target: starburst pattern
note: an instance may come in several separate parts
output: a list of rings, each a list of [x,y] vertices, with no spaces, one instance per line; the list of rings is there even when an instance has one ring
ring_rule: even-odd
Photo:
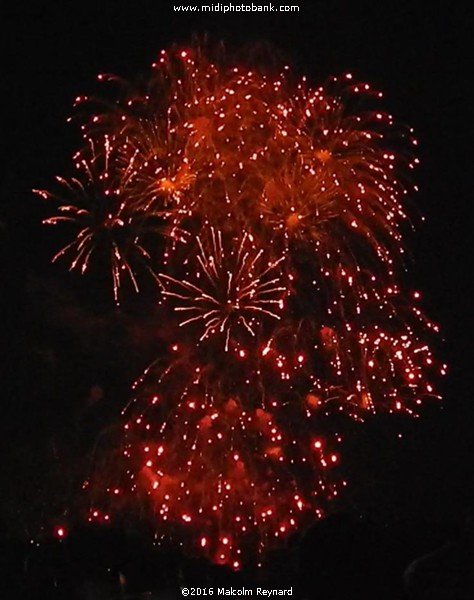
[[[43,190],[34,190],[45,199],[53,199],[58,205],[58,214],[44,220],[44,224],[55,225],[63,223],[72,225],[77,232],[77,236],[54,256],[54,261],[62,258],[69,259],[70,270],[79,270],[83,275],[90,267],[92,258],[97,255],[106,260],[112,276],[114,297],[118,302],[119,289],[126,278],[133,284],[134,289],[138,292],[138,285],[135,269],[140,264],[149,269],[150,256],[141,239],[145,232],[163,230],[152,210],[145,212],[132,207],[117,167],[118,155],[113,141],[107,135],[96,140],[88,138],[86,146],[74,156],[76,175],[69,179],[57,178],[61,191],[54,194]]]
[[[225,336],[225,351],[229,349],[230,337],[234,330],[242,328],[255,338],[257,328],[265,317],[278,320],[284,305],[284,296],[287,292],[287,287],[282,285],[282,279],[278,269],[285,257],[272,261],[264,260],[264,249],[255,249],[253,236],[245,231],[239,243],[232,239],[230,249],[224,247],[222,232],[210,228],[206,248],[200,236],[197,236],[198,252],[194,259],[195,265],[188,262],[189,270],[188,278],[179,279],[161,272],[160,278],[163,283],[165,297],[177,299],[174,310],[184,317],[178,326],[184,326],[199,322],[201,326],[200,341],[219,333]]]

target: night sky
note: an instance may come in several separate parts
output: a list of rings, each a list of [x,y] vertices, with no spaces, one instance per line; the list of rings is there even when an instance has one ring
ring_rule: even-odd
[[[448,375],[440,384],[445,403],[424,407],[419,420],[400,424],[404,439],[394,442],[397,426],[380,419],[356,430],[349,443],[355,454],[346,457],[352,489],[345,509],[413,523],[420,530],[435,529],[440,540],[461,525],[465,515],[474,508],[472,493],[474,405],[472,259],[474,213],[472,191],[473,155],[472,81],[474,21],[463,3],[440,7],[424,2],[300,2],[300,14],[186,14],[174,12],[171,3],[140,1],[132,2],[98,2],[91,6],[78,2],[33,2],[3,9],[2,36],[4,42],[2,76],[3,96],[2,135],[4,146],[0,220],[4,340],[3,365],[2,440],[5,444],[0,463],[2,482],[0,518],[9,535],[24,535],[22,505],[56,472],[89,448],[97,431],[120,409],[128,394],[128,385],[153,356],[153,342],[139,308],[117,314],[105,289],[78,275],[69,275],[62,264],[51,266],[50,259],[62,240],[59,233],[40,225],[48,210],[31,192],[32,188],[50,188],[54,175],[67,173],[70,157],[78,142],[77,132],[67,122],[75,96],[97,91],[96,74],[106,71],[131,79],[146,72],[161,48],[191,41],[193,34],[208,34],[211,40],[223,40],[230,51],[255,42],[269,41],[297,71],[317,82],[334,73],[349,72],[384,92],[383,108],[416,130],[421,165],[414,176],[420,188],[412,207],[426,217],[406,239],[413,261],[408,265],[411,279],[422,293],[427,314],[440,324],[442,335],[436,346],[437,355],[450,366]]]

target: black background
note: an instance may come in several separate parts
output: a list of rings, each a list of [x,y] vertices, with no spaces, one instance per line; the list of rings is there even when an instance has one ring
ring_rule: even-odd
[[[91,288],[87,280],[65,273],[64,265],[51,266],[49,260],[58,244],[57,234],[39,224],[48,212],[31,188],[50,188],[54,174],[65,174],[78,140],[77,132],[65,122],[75,96],[97,90],[96,75],[104,71],[132,79],[145,72],[159,51],[175,42],[188,44],[193,34],[208,33],[213,41],[223,40],[231,51],[251,42],[271,41],[299,72],[319,82],[329,75],[348,71],[384,92],[383,107],[414,128],[419,142],[421,165],[414,176],[421,190],[413,201],[426,219],[408,239],[413,260],[410,269],[429,315],[440,324],[443,341],[439,340],[436,353],[449,365],[448,376],[440,383],[445,402],[424,408],[419,420],[388,425],[382,418],[359,428],[348,444],[347,470],[350,486],[344,510],[390,524],[401,523],[419,536],[405,559],[455,533],[472,507],[474,401],[473,397],[472,309],[473,179],[473,112],[472,89],[474,24],[467,5],[418,2],[300,2],[300,13],[189,14],[174,12],[171,3],[140,1],[132,2],[98,2],[90,6],[81,2],[31,2],[4,9],[1,27],[5,45],[1,78],[3,106],[0,132],[3,144],[0,216],[4,340],[1,426],[4,449],[0,459],[2,482],[2,521],[8,537],[30,536],[23,509],[30,493],[37,496],[53,470],[88,447],[94,433],[127,397],[129,383],[150,357],[150,345],[139,315],[114,314],[104,290]],[[67,440],[71,435],[70,457],[60,456]],[[103,397],[94,403],[93,385]],[[131,321],[135,322],[135,338],[130,342]],[[400,441],[394,433],[404,431]]]

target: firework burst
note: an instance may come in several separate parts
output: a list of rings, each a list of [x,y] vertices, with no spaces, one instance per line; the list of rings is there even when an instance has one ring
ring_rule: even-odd
[[[53,261],[63,258],[69,260],[70,270],[79,270],[83,275],[89,268],[94,255],[106,260],[112,276],[114,297],[117,302],[119,291],[124,279],[128,278],[137,293],[139,289],[135,271],[137,264],[149,268],[150,255],[143,245],[142,238],[145,233],[163,231],[153,211],[145,212],[131,205],[128,194],[122,183],[122,178],[117,169],[117,151],[114,140],[106,136],[97,140],[88,139],[85,148],[74,156],[77,175],[68,179],[56,178],[62,190],[55,194],[41,190],[35,190],[42,198],[54,200],[58,206],[58,214],[44,220],[47,225],[70,224],[77,233],[72,241],[65,246],[54,256]]]
[[[265,260],[265,251],[255,247],[254,237],[245,231],[240,241],[231,240],[230,248],[224,244],[222,232],[211,227],[206,240],[197,237],[198,252],[191,264],[186,261],[191,270],[186,279],[179,279],[163,273],[159,276],[164,288],[163,294],[167,298],[174,299],[176,303],[174,310],[182,316],[180,327],[195,324],[200,328],[199,342],[217,334],[222,334],[225,339],[224,348],[228,351],[231,334],[235,337],[235,331],[242,329],[252,336],[256,337],[256,331],[264,319],[279,320],[284,304],[284,296],[289,293],[280,269],[284,256],[276,260]]]
[[[139,392],[149,387],[154,396],[138,395],[127,409],[120,444],[120,455],[113,465],[109,462],[87,483],[96,500],[113,512],[126,509],[130,515],[146,508],[160,524],[158,535],[179,541],[186,537],[191,552],[202,553],[218,563],[227,563],[238,569],[250,556],[261,555],[264,550],[276,546],[294,533],[301,524],[321,517],[343,484],[331,473],[340,458],[337,449],[341,437],[325,435],[316,428],[305,425],[304,407],[298,404],[281,402],[281,398],[266,398],[266,392],[249,386],[234,386],[233,390],[223,388],[221,378],[206,365],[190,364],[189,356],[171,360],[167,368],[152,369],[145,373],[137,386]],[[103,519],[104,511],[95,509],[96,520]]]
[[[87,486],[97,504],[96,518],[143,506],[158,536],[169,536],[216,561],[239,567],[246,553],[251,559],[303,524],[321,516],[338,489],[336,447],[341,438],[334,428],[334,412],[362,421],[377,410],[415,415],[424,399],[437,397],[432,379],[440,370],[426,341],[437,328],[418,308],[417,295],[400,288],[396,272],[403,256],[402,229],[408,221],[405,205],[410,186],[406,174],[418,162],[411,156],[416,143],[411,132],[395,126],[391,116],[373,107],[381,95],[346,75],[314,89],[305,79],[295,80],[286,66],[277,73],[209,59],[205,52],[195,48],[161,53],[148,80],[137,86],[123,85],[120,100],[107,104],[89,103],[94,112],[83,126],[84,147],[75,157],[77,176],[60,182],[64,193],[54,196],[60,211],[46,223],[71,222],[80,232],[57,256],[69,255],[71,267],[86,272],[93,257],[108,256],[116,299],[125,277],[138,289],[138,268],[144,265],[155,274],[160,298],[157,308],[162,322],[156,333],[170,348],[136,383],[133,401],[123,414],[118,443]]]

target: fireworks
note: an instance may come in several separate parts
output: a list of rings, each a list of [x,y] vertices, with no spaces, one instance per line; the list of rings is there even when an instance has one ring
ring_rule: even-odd
[[[256,250],[252,244],[254,240],[252,235],[245,232],[240,241],[231,240],[230,249],[224,250],[222,233],[211,228],[209,236],[209,252],[205,249],[200,236],[196,237],[199,248],[196,266],[192,265],[190,269],[196,280],[194,283],[188,279],[181,280],[162,273],[161,277],[165,289],[164,296],[177,299],[178,303],[174,310],[185,316],[179,325],[184,326],[196,322],[201,322],[203,331],[199,342],[217,333],[225,334],[225,351],[229,350],[230,335],[240,327],[255,337],[257,327],[265,316],[279,321],[280,317],[276,311],[281,311],[284,305],[283,296],[287,289],[276,271],[284,257],[262,265],[264,249]]]
[[[46,224],[55,225],[62,223],[69,223],[79,230],[76,237],[56,254],[53,260],[70,257],[70,270],[78,269],[83,275],[90,267],[91,258],[96,254],[106,259],[112,275],[114,295],[116,301],[124,278],[128,277],[137,292],[138,284],[132,264],[136,262],[148,265],[150,256],[142,244],[141,237],[146,231],[157,227],[156,218],[152,211],[147,212],[130,206],[126,190],[123,184],[115,163],[117,159],[114,143],[107,135],[96,140],[88,138],[85,148],[74,156],[77,175],[69,179],[57,178],[62,190],[61,194],[52,194],[44,191],[36,190],[42,197],[54,199],[58,204],[58,214],[45,220]]]
[[[99,507],[91,514],[102,515],[143,505],[159,536],[169,535],[216,561],[241,566],[244,555],[255,556],[313,518],[320,517],[338,490],[337,475],[339,434],[331,427],[334,410],[359,420],[380,410],[413,414],[425,398],[436,397],[431,379],[438,369],[425,338],[436,330],[395,277],[403,254],[402,231],[407,219],[404,200],[410,188],[406,174],[416,163],[412,133],[394,126],[392,117],[373,107],[381,95],[346,75],[317,88],[293,78],[287,66],[279,74],[210,61],[202,51],[194,48],[161,53],[146,84],[136,87],[124,86],[121,99],[109,105],[92,103],[92,116],[83,125],[84,147],[75,157],[77,176],[59,180],[62,192],[54,194],[59,212],[46,223],[68,222],[78,229],[77,237],[57,254],[69,258],[71,267],[85,272],[93,258],[107,258],[117,301],[127,278],[138,292],[142,272],[154,274],[163,326],[156,334],[170,347],[135,385],[133,401],[123,414],[122,434],[106,476],[100,468],[88,484]]]
[[[172,368],[163,369],[149,381],[155,394],[144,404],[136,400],[131,419],[124,424],[125,441],[120,459],[128,466],[107,464],[107,470],[100,469],[90,485],[98,502],[115,510],[119,507],[132,515],[145,506],[156,522],[158,535],[168,534],[179,540],[185,538],[191,551],[204,554],[216,562],[239,566],[247,559],[280,542],[296,531],[300,521],[322,516],[330,499],[338,495],[339,484],[331,480],[330,473],[338,460],[336,449],[341,438],[320,442],[311,427],[306,426],[303,404],[286,405],[279,399],[266,399],[263,391],[247,386],[235,386],[232,394],[229,382],[225,385],[215,368],[195,366],[188,360],[173,362]],[[103,517],[98,511],[96,519]]]

